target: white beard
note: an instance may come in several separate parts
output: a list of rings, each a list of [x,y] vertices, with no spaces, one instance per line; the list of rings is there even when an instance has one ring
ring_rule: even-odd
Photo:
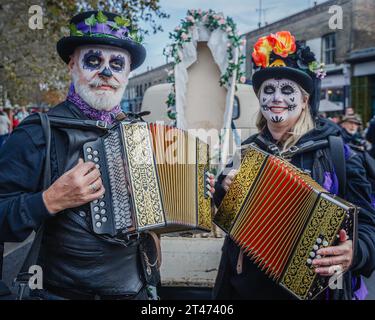
[[[127,83],[124,83],[114,91],[102,90],[98,90],[93,88],[88,84],[84,84],[84,85],[79,82],[79,77],[73,71],[72,78],[73,82],[76,93],[89,105],[93,108],[100,111],[108,111],[112,110],[115,106],[120,105]]]

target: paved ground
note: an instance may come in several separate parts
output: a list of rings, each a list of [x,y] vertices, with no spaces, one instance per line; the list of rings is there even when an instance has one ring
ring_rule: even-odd
[[[12,289],[11,285],[16,273],[20,269],[24,256],[25,256],[30,245],[30,243],[22,246],[11,244],[13,245],[7,245],[5,254],[3,275],[3,279],[8,286]],[[369,292],[367,299],[370,300],[375,300],[375,273],[370,279],[365,279],[366,284]],[[167,299],[167,298],[172,299],[174,298],[183,299],[183,296],[176,296],[176,291],[169,288],[165,288],[162,293],[162,298]],[[171,255],[170,257],[166,257],[163,262],[166,263],[171,259],[175,261],[184,262],[179,264],[182,269],[186,268],[185,258],[187,257],[179,255],[178,257]],[[194,298],[208,298],[210,293],[206,290],[190,290],[190,293],[196,297]],[[209,241],[208,245],[211,249],[218,245],[214,242]],[[170,243],[164,243],[168,249],[169,252],[174,246]],[[197,247],[190,243],[190,250],[195,251]],[[164,264],[163,270],[166,271],[165,266],[167,264]],[[185,291],[184,294],[185,298],[188,292]],[[207,273],[211,275],[211,272]],[[206,270],[208,271],[213,271],[212,270]]]

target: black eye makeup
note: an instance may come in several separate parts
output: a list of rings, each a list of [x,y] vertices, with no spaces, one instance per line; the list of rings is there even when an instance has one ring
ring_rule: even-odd
[[[263,92],[266,94],[271,94],[275,93],[276,90],[274,86],[270,85],[265,85],[264,89],[263,87]]]
[[[286,95],[289,95],[294,93],[295,91],[293,87],[291,85],[287,84],[285,86],[284,84],[281,88],[281,92]]]
[[[119,55],[118,56],[112,57],[109,63],[109,65],[113,71],[119,72],[122,71],[125,67],[125,60],[123,56]]]
[[[102,63],[102,55],[100,51],[96,51],[90,50],[84,56],[82,60],[84,70],[85,69],[94,70],[99,69]]]

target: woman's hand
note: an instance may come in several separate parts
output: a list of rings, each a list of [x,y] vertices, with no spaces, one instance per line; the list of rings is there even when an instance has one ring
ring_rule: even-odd
[[[319,259],[314,259],[313,264],[316,267],[315,272],[322,276],[331,276],[337,272],[343,273],[347,271],[350,267],[352,263],[353,257],[353,245],[351,240],[349,240],[345,230],[340,230],[339,234],[340,238],[339,245],[330,247],[322,248],[317,251],[317,255],[325,256]]]
[[[230,171],[224,180],[223,179],[222,185],[226,192],[228,191],[230,186],[233,182],[234,179],[238,172],[239,171],[234,169]]]

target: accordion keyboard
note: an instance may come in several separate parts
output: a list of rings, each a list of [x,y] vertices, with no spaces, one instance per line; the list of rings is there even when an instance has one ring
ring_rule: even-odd
[[[122,155],[120,136],[119,132],[115,131],[103,139],[103,144],[98,140],[86,143],[84,147],[84,151],[85,161],[93,161],[100,172],[104,187],[106,191],[102,198],[94,201],[90,203],[92,218],[92,223],[94,231],[99,234],[109,234],[113,236],[119,233],[125,233],[135,228],[131,212],[131,201],[129,196],[128,185],[126,179],[124,163]]]
[[[115,229],[118,230],[127,229],[133,225],[130,208],[129,193],[128,195],[127,183],[125,179],[125,172],[124,163],[122,159],[121,146],[119,134],[120,133],[116,132],[113,134],[108,136],[104,141],[104,147],[107,160],[108,172],[111,188],[111,194],[114,217]]]

